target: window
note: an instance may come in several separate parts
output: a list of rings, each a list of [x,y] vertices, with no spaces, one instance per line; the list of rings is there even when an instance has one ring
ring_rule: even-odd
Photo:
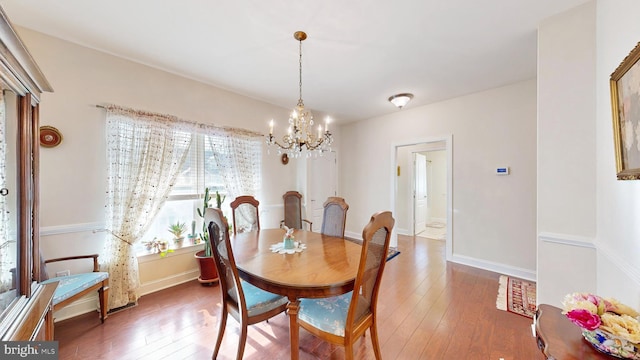
[[[186,234],[192,234],[192,223],[195,219],[195,236],[203,231],[203,219],[198,216],[197,209],[203,206],[204,189],[208,187],[212,200],[208,206],[216,206],[215,199],[216,192],[225,197],[222,207],[223,212],[230,217],[230,209],[229,204],[232,200],[226,198],[228,194],[222,169],[218,165],[214,151],[220,151],[223,158],[229,157],[229,147],[220,144],[220,139],[206,134],[196,134],[183,165],[167,200],[146,232],[141,241],[137,243],[136,253],[142,255],[150,253],[143,244],[154,239],[167,241],[170,248],[176,246],[173,242],[173,235],[168,231],[169,225],[178,222],[186,224]],[[186,235],[181,246],[188,246],[193,243]],[[257,149],[262,149],[260,144]]]

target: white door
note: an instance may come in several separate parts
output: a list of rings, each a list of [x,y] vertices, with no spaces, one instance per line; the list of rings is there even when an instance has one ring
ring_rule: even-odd
[[[426,230],[427,212],[427,160],[425,155],[418,153],[414,153],[414,172],[415,176],[414,187],[414,235],[418,234]]]
[[[306,216],[310,216],[313,223],[313,227],[312,231],[320,231],[323,218],[323,205],[329,196],[336,196],[336,155],[334,151],[325,153],[321,156],[310,158],[309,165],[309,195],[311,215],[308,211]]]

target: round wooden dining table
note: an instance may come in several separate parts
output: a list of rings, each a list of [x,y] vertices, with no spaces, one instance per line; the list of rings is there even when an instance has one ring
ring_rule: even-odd
[[[236,264],[240,277],[246,281],[264,290],[288,297],[289,303],[287,308],[290,324],[291,359],[299,359],[299,332],[297,318],[300,298],[319,298],[340,295],[353,290],[355,278],[359,264],[362,247],[357,243],[340,238],[302,230],[294,230],[295,240],[307,246],[303,251],[290,254],[280,254],[271,250],[271,245],[282,243],[285,231],[281,229],[264,229],[256,231],[236,234],[231,241]]]

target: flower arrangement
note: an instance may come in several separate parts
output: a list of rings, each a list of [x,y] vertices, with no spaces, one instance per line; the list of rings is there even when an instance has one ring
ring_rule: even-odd
[[[599,296],[587,293],[573,293],[565,296],[563,303],[563,314],[576,325],[583,329],[583,337],[599,350],[606,353],[623,358],[640,359],[640,323],[638,319],[640,313],[612,298],[603,298]]]

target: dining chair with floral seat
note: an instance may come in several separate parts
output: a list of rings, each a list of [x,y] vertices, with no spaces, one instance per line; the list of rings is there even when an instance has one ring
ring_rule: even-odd
[[[320,232],[325,235],[344,238],[346,222],[346,217],[349,206],[342,197],[328,197],[324,204],[323,220]]]
[[[234,235],[241,232],[258,230],[260,229],[259,212],[259,201],[250,195],[243,195],[235,198],[230,204],[232,212],[233,228]]]
[[[298,229],[303,229],[303,222],[307,223],[309,227],[309,231],[313,230],[312,226],[312,222],[306,219],[302,218],[302,195],[297,191],[288,191],[283,195],[284,205],[284,219],[280,223],[281,227],[285,226],[289,228]]]
[[[386,256],[389,246],[391,232],[395,222],[390,211],[375,213],[362,232],[363,240],[360,261],[354,285],[354,291],[339,296],[317,299],[301,299],[298,315],[298,325],[316,336],[331,343],[345,347],[345,359],[353,359],[353,345],[356,340],[365,334],[366,330],[370,330],[373,348],[376,359],[381,359],[381,355],[377,331],[377,324],[376,305],[381,281],[386,261]]]
[[[219,351],[226,326],[226,322],[229,314],[240,324],[240,336],[236,359],[242,359],[247,338],[248,326],[264,321],[286,310],[288,301],[285,297],[265,291],[240,279],[232,251],[227,222],[221,210],[216,208],[209,208],[205,211],[208,212],[207,217],[210,221],[208,229],[213,255],[219,276],[219,280],[221,292],[222,311],[219,322],[219,330],[212,358],[216,359]]]

